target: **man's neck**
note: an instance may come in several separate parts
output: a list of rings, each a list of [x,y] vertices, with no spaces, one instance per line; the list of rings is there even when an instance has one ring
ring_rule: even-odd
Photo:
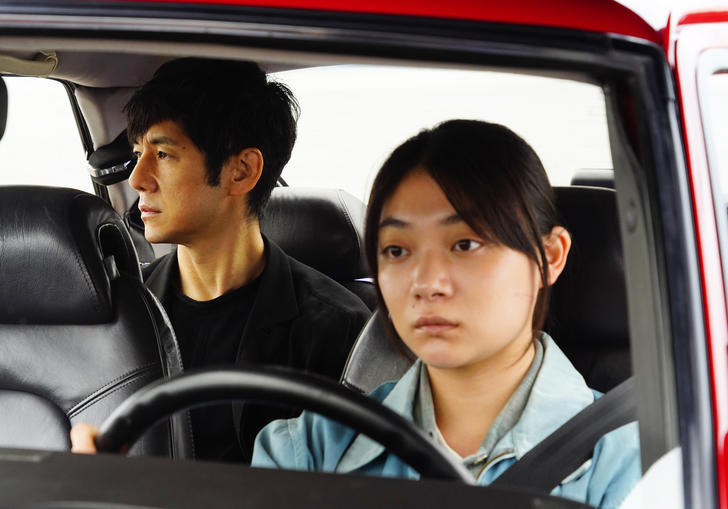
[[[264,245],[258,221],[245,221],[236,231],[213,238],[204,239],[196,243],[178,246],[177,257],[179,267],[181,290],[183,294],[192,299],[199,301],[211,300],[239,287],[246,285],[261,274],[265,266]]]

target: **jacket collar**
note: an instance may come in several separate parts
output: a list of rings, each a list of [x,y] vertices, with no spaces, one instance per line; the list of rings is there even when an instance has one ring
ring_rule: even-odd
[[[422,369],[422,363],[418,358],[416,361],[396,384],[394,384],[390,391],[382,401],[384,405],[411,421],[413,417],[414,400],[417,394],[420,370]],[[381,454],[385,452],[385,447],[364,435],[358,434],[352,442],[336,467],[336,471],[342,473],[352,472],[362,467],[375,459]]]
[[[492,458],[507,449],[512,449],[517,460],[584,408],[594,401],[594,393],[587,385],[584,379],[549,335],[542,332],[541,340],[544,347],[544,355],[543,362],[533,386],[522,414],[515,426],[496,445],[491,455]]]
[[[168,296],[170,287],[174,278],[179,278],[179,272],[176,247],[171,253],[156,260],[142,270],[145,277],[144,284],[163,304]]]
[[[515,426],[496,444],[490,456],[494,458],[498,456],[519,458],[544,439],[574,415],[594,401],[594,395],[587,385],[583,378],[548,334],[543,333],[541,338],[544,349],[543,361],[522,414]],[[396,384],[382,401],[383,404],[411,420],[419,381],[419,373],[422,368],[422,362],[418,360]],[[337,466],[336,470],[343,473],[355,471],[372,461],[384,452],[384,447],[365,436],[360,434],[355,438]]]
[[[266,265],[261,275],[257,293],[245,329],[246,333],[264,327],[269,327],[281,322],[288,321],[299,314],[291,266],[289,258],[278,245],[263,235],[265,247]]]

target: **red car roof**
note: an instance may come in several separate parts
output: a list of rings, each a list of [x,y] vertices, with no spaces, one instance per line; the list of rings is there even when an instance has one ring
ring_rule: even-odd
[[[389,0],[161,0],[175,3],[220,4],[250,6],[381,14],[460,19],[528,25],[569,28],[626,35],[660,43],[659,33],[642,18],[626,7],[613,0],[519,0],[506,1],[500,0],[400,0],[396,2]]]

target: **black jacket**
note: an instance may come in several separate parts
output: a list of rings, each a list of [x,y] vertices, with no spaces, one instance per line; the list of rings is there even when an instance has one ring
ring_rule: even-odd
[[[358,297],[328,277],[288,256],[272,241],[265,239],[266,265],[260,277],[258,291],[238,348],[236,364],[279,365],[316,373],[338,381],[352,345],[371,312]],[[301,410],[250,404],[234,404],[233,419],[244,457],[249,461],[255,436],[264,425],[275,419],[293,417]],[[176,251],[157,259],[143,270],[145,283],[164,305],[172,282],[179,277]]]

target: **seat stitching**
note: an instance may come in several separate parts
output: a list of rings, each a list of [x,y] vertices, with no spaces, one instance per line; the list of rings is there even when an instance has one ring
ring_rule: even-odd
[[[69,413],[69,418],[71,418],[78,414],[80,411],[84,410],[97,403],[101,401],[114,393],[132,384],[140,382],[143,378],[142,376],[138,376],[131,379],[121,384],[104,394],[98,398],[92,401],[87,405],[82,408],[77,409],[73,414]]]
[[[131,378],[138,374],[148,371],[157,364],[156,362],[152,362],[129,371],[121,375],[106,383],[101,387],[85,397],[70,409],[68,411],[69,416],[73,415],[89,405],[98,395],[102,393],[110,387],[112,387],[120,381]]]
[[[77,264],[80,268],[87,286],[96,299],[93,301],[96,307],[99,312],[103,312],[103,308],[99,301],[100,294],[88,272],[85,264],[81,263],[78,254],[75,249],[72,251]],[[84,198],[85,195],[80,194],[73,197],[71,201],[75,201],[80,198]],[[65,218],[68,220],[68,217]]]
[[[340,191],[337,191],[337,198],[341,206],[345,217],[350,228],[353,232],[356,240],[357,248],[356,255],[358,264],[359,260],[359,256],[361,252],[361,247],[358,233],[353,221],[352,217],[350,216],[349,211],[343,199]]]

